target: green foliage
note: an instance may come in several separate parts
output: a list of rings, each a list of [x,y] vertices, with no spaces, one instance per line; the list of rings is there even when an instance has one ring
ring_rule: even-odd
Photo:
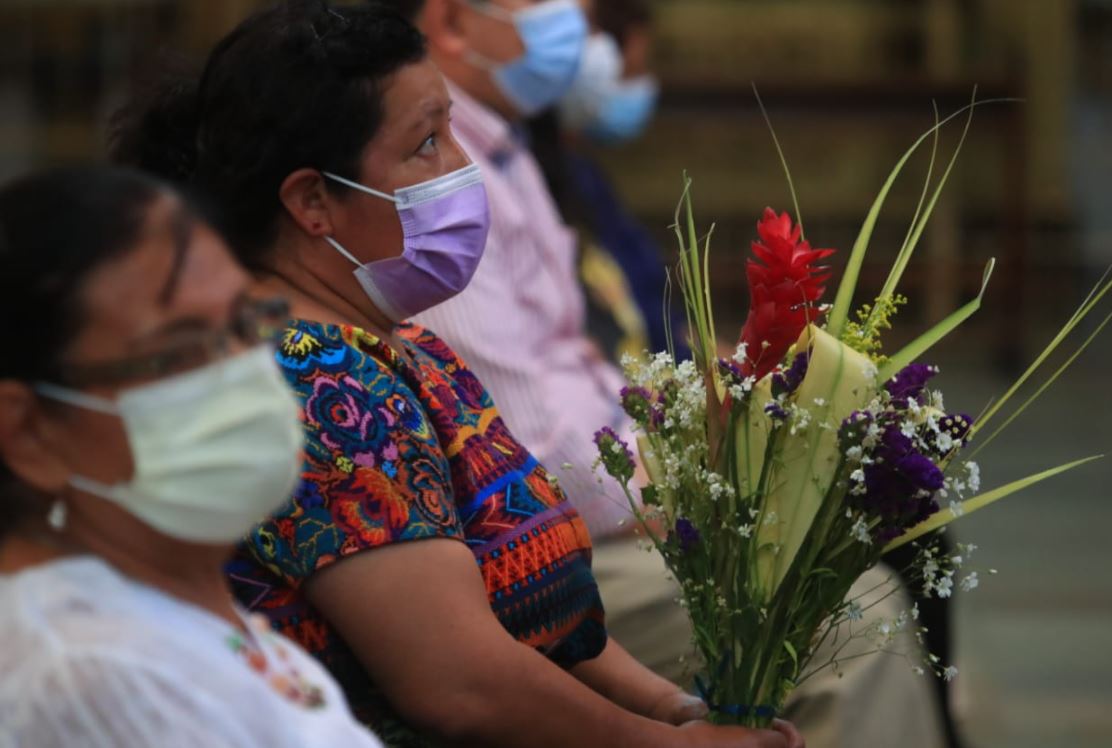
[[[882,345],[881,336],[884,331],[892,329],[891,320],[902,306],[908,304],[908,299],[902,295],[896,294],[892,296],[879,297],[873,305],[865,304],[856,312],[857,322],[848,322],[840,340],[846,345],[871,359],[878,366],[888,360],[882,353]]]

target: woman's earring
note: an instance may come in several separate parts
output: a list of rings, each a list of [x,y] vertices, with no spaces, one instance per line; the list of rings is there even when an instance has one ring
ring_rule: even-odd
[[[60,532],[65,528],[67,516],[67,507],[65,503],[62,499],[58,498],[52,504],[47,515],[47,523],[55,531]]]

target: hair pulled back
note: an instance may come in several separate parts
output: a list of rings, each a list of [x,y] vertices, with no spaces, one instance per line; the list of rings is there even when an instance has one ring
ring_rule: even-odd
[[[198,81],[172,74],[115,115],[109,146],[111,157],[185,185],[189,191],[218,210],[223,228],[240,260],[251,269],[263,267],[277,232],[277,219],[282,210],[278,191],[284,179],[299,168],[317,168],[357,180],[359,156],[380,127],[383,115],[382,93],[391,74],[425,58],[424,37],[394,9],[377,1],[354,6],[335,6],[323,1],[294,0],[252,15],[222,39],[212,51]]]
[[[30,383],[55,379],[61,374],[62,355],[82,329],[85,315],[82,307],[86,283],[96,269],[133,249],[141,237],[149,206],[159,195],[167,194],[168,188],[158,180],[135,171],[109,167],[72,167],[24,176],[0,188],[0,318],[5,319],[4,355],[0,356],[0,379]],[[0,535],[14,524],[33,500],[0,459]]]

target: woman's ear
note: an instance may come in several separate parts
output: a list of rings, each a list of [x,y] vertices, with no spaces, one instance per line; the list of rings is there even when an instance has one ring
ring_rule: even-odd
[[[19,480],[31,488],[48,495],[57,494],[65,488],[70,476],[70,471],[50,446],[44,432],[43,412],[30,388],[24,383],[11,380],[0,380],[0,459]]]
[[[318,170],[303,168],[290,173],[282,183],[279,189],[279,198],[292,221],[307,235],[318,237],[328,236],[334,231],[329,212],[329,206],[335,199],[327,191],[323,176]]]

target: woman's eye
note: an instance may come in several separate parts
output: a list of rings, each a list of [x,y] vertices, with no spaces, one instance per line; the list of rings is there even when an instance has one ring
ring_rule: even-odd
[[[418,149],[418,154],[423,155],[431,155],[437,153],[437,139],[435,134],[430,134]]]

